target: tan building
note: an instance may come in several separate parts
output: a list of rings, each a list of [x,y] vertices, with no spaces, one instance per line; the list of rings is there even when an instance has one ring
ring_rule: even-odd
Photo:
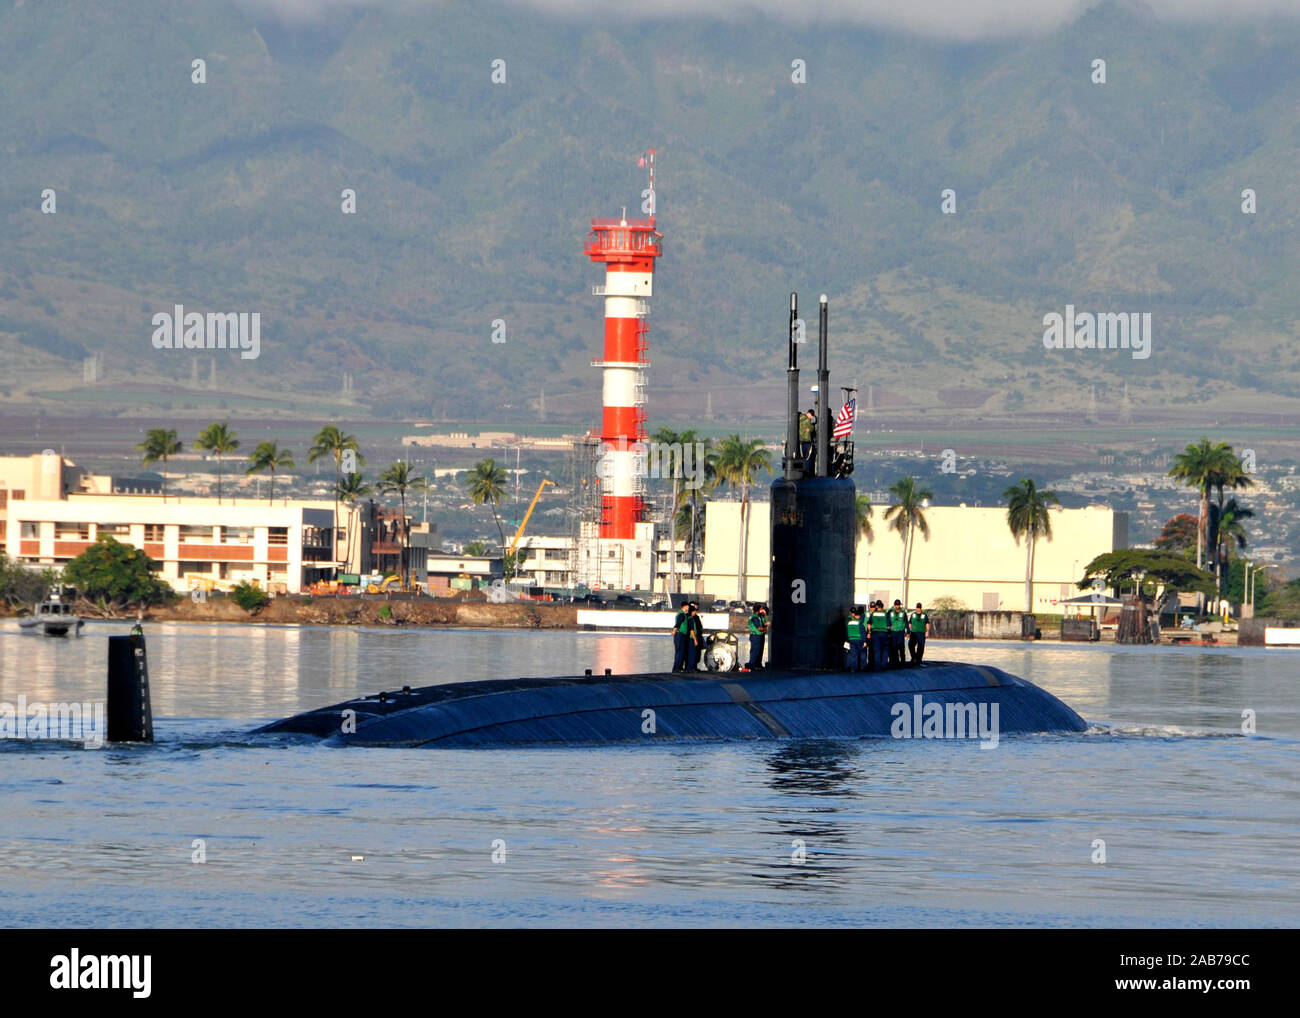
[[[27,565],[61,567],[105,535],[145,551],[154,563],[159,576],[177,590],[227,588],[242,581],[256,581],[261,587],[295,593],[310,583],[333,575],[330,545],[332,507],[299,502],[268,503],[260,500],[199,499],[152,496],[71,494],[61,500],[10,501],[5,553]]]
[[[332,500],[214,498],[160,493],[157,480],[93,475],[51,450],[28,457],[0,457],[0,550],[30,567],[61,567],[104,535],[147,552],[160,578],[177,590],[228,589],[241,582],[254,582],[267,589],[296,594],[316,581],[335,578],[335,570],[364,574],[401,572],[402,514],[370,500],[353,507],[338,503],[337,562],[332,545],[335,506]],[[433,525],[410,523],[407,559],[413,580],[424,584],[427,554],[438,546]]]
[[[1006,526],[1006,507],[931,506],[924,511],[931,532],[928,541],[918,534],[914,537],[908,588],[909,607],[919,601],[928,604],[939,596],[954,597],[970,610],[1025,610],[1026,545],[1017,543]],[[1035,555],[1033,611],[1038,614],[1060,613],[1059,602],[1078,593],[1073,583],[1082,577],[1084,567],[1097,555],[1128,546],[1128,515],[1099,505],[1081,509],[1051,509],[1052,540],[1039,539]],[[855,565],[855,600],[860,603],[881,598],[888,604],[902,596],[902,540],[884,517],[885,507],[874,507],[872,517],[873,539],[859,539]],[[726,599],[736,599],[740,541],[739,502],[711,501],[706,514],[705,560],[698,591]],[[752,502],[750,512],[745,596],[750,600],[771,600],[768,584],[770,561],[770,502]]]
[[[179,591],[201,588],[228,588],[241,581],[254,581],[266,588],[295,592],[316,580],[334,575],[330,544],[333,525],[332,502],[276,501],[198,498],[159,494],[157,481],[93,475],[61,455],[48,450],[28,457],[0,457],[0,551],[28,566],[60,568],[104,535],[147,552],[161,578]]]

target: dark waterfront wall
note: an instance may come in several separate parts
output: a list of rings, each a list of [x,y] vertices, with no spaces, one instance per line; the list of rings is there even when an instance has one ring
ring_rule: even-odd
[[[1265,646],[1265,629],[1269,627],[1277,627],[1294,626],[1296,623],[1289,623],[1273,618],[1259,617],[1240,620],[1239,624],[1237,646]]]
[[[1032,639],[1036,628],[1035,616],[1013,611],[994,611],[990,612],[936,612],[931,615],[930,635],[934,638],[949,639]]]
[[[778,668],[842,668],[846,618],[854,596],[854,566],[856,547],[856,489],[851,479],[812,477],[793,481],[779,478],[772,483],[770,603],[771,623],[771,665]]]
[[[1060,640],[1070,642],[1091,642],[1099,639],[1099,631],[1094,619],[1084,617],[1062,619]]]

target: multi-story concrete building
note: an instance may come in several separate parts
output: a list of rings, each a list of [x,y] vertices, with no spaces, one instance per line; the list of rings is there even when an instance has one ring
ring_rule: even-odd
[[[941,596],[953,597],[972,610],[1025,610],[1026,544],[1016,542],[1006,525],[1006,507],[932,506],[925,509],[930,538],[914,535],[908,586],[908,601],[928,603]],[[1033,612],[1057,613],[1060,600],[1077,595],[1076,581],[1082,578],[1085,566],[1097,555],[1128,546],[1128,515],[1099,505],[1076,509],[1051,509],[1052,540],[1039,538],[1035,552]],[[872,513],[873,539],[859,538],[855,564],[855,599],[860,603],[881,598],[888,604],[902,595],[903,543],[883,515],[888,506],[876,506]],[[731,600],[738,597],[738,567],[740,559],[740,503],[711,501],[706,516],[705,562],[698,591]],[[768,589],[770,559],[770,502],[752,502],[749,507],[748,545],[746,559],[746,598],[768,601],[779,594]]]
[[[286,502],[274,503],[246,500],[184,499],[147,495],[100,495],[73,493],[60,500],[25,500],[10,504],[5,553],[27,565],[61,567],[105,535],[146,552],[160,578],[179,591],[200,588],[228,587],[243,581],[255,581],[264,588],[295,593],[314,581],[331,577],[336,569],[331,553],[332,511],[330,506]]]

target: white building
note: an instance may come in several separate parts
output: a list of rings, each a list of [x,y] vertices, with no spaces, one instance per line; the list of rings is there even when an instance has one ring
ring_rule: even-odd
[[[638,590],[668,593],[670,586],[670,541],[665,537],[655,537],[656,524],[636,523],[636,537],[630,540],[602,539],[596,535],[597,524],[587,524],[577,541],[571,536],[524,536],[519,545],[521,578],[526,577],[532,587],[575,589],[581,586],[592,590],[621,591]],[[676,570],[680,585],[671,589],[692,590],[690,563],[685,540],[678,539]]]

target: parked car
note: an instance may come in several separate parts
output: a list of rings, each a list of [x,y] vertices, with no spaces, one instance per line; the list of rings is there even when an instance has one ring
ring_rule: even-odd
[[[618,594],[614,600],[614,604],[627,608],[636,607],[641,608],[646,607],[646,602],[642,599],[626,594]]]
[[[654,611],[667,610],[670,606],[669,601],[662,599],[650,603],[647,609]]]

